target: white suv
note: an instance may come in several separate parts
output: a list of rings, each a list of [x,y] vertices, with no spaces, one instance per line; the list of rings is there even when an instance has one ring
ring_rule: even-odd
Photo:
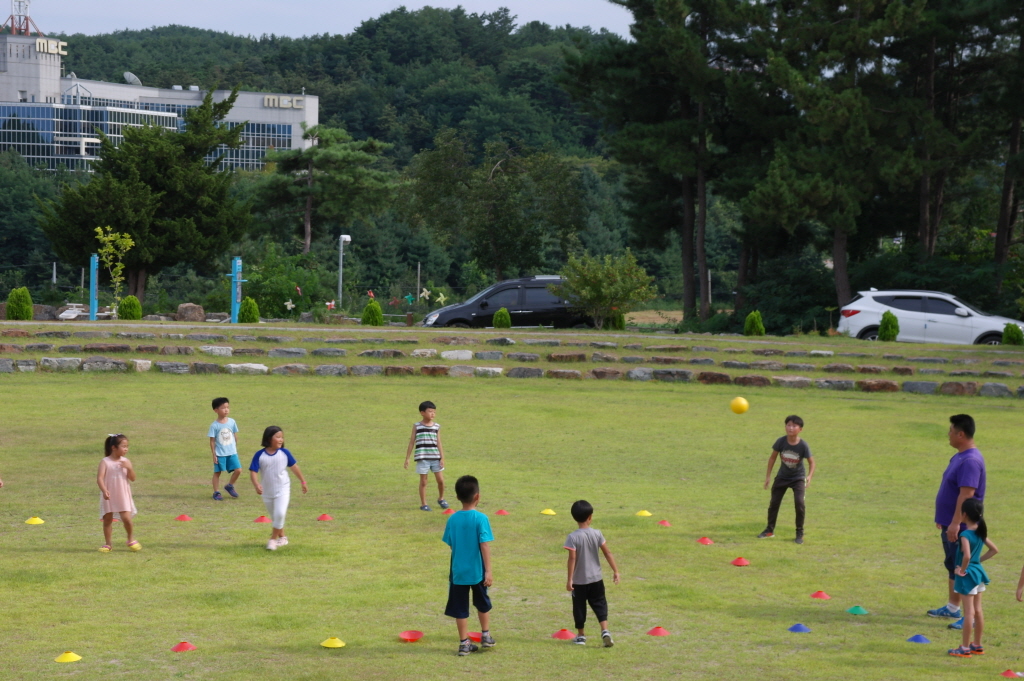
[[[1024,330],[1024,322],[983,312],[950,294],[931,291],[897,290],[872,291],[861,291],[853,301],[840,309],[839,332],[865,340],[877,340],[879,326],[883,312],[891,311],[899,321],[898,341],[961,344],[1000,344],[1006,323],[1015,323]]]

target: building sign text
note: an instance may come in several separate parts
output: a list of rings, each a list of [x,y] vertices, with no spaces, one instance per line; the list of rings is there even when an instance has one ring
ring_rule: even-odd
[[[41,53],[67,56],[68,52],[66,50],[68,43],[66,42],[43,38],[38,38],[36,41],[36,52]]]
[[[304,97],[300,96],[288,96],[266,95],[263,100],[263,106],[267,108],[300,109],[304,109]]]

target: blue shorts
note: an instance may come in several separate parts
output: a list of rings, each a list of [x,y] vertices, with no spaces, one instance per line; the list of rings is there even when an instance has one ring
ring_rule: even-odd
[[[474,585],[459,585],[450,583],[448,600],[444,615],[458,619],[467,619],[470,615],[470,593],[472,590],[472,598],[473,606],[481,613],[487,613],[493,608],[488,595],[486,586],[481,582]]]
[[[430,472],[438,473],[444,470],[441,464],[441,459],[420,459],[422,460],[415,460],[417,473],[421,475],[426,475]]]
[[[240,462],[237,455],[232,455],[228,456],[217,456],[217,463],[213,466],[214,473],[225,472],[232,472],[241,468]]]

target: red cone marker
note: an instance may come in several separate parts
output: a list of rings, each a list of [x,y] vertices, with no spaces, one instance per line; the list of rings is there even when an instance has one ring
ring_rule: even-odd
[[[811,598],[825,600],[832,599],[826,592],[822,591],[817,591],[811,594]]]
[[[323,514],[319,516],[318,516],[317,520],[320,521],[332,521],[333,517],[327,514]]]
[[[666,520],[662,520],[658,522],[658,525],[665,527],[670,527],[671,525],[672,524],[668,521]]]
[[[1018,678],[1017,674],[1010,669],[1008,669],[1003,672],[1000,675],[1007,678]]]
[[[561,629],[552,634],[552,638],[563,640],[571,640],[577,636],[567,629]]]
[[[408,630],[400,633],[399,636],[400,639],[405,642],[415,642],[419,640],[423,637],[423,632],[416,630]]]
[[[183,522],[192,520],[192,518],[186,514],[181,514],[174,519],[177,521],[181,521]]]
[[[506,516],[509,515],[509,512],[503,509],[499,509],[496,513],[496,515]]]
[[[738,557],[730,563],[735,566],[746,566],[750,565],[749,561],[742,557]]]
[[[714,544],[713,540],[707,537],[701,537],[701,538],[697,540],[697,542],[703,545],[710,545]]]
[[[648,635],[655,636],[667,636],[671,633],[659,626],[656,626],[647,632]]]
[[[189,642],[183,641],[171,648],[172,652],[185,652],[195,650],[198,648]]]
[[[468,632],[469,637],[472,642],[480,643],[482,638],[482,632]]]
[[[270,523],[271,521],[270,519],[265,516],[261,515],[252,522],[259,523]]]
[[[455,510],[450,508],[447,508],[443,513],[445,515],[455,514]]]

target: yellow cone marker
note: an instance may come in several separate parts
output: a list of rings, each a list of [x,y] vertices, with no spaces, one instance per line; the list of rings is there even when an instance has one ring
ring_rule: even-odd
[[[46,523],[45,521],[38,517],[34,516],[25,521],[25,524],[37,525]]]
[[[637,511],[636,515],[642,517],[648,517],[652,516],[652,514],[646,510],[642,510],[638,512]]]
[[[70,651],[65,651],[64,653],[55,658],[55,662],[62,663],[76,662],[82,659],[82,657]]]
[[[540,513],[546,515],[552,516],[556,515],[556,512],[549,508],[541,511]]]
[[[345,646],[346,644],[342,641],[336,637],[332,636],[321,642],[320,646],[327,648],[340,648]]]

